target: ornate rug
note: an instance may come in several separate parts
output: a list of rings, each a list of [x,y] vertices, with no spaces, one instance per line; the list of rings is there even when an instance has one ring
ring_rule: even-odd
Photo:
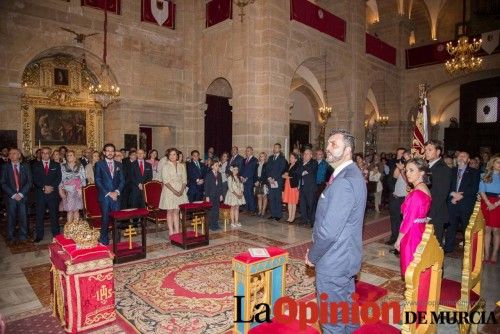
[[[115,267],[116,309],[142,333],[193,333],[222,333],[231,329],[233,325],[234,289],[231,262],[234,255],[257,245],[239,241],[228,243],[161,258]],[[303,259],[290,255],[287,272],[286,295],[298,299],[314,292],[314,277],[307,273]]]

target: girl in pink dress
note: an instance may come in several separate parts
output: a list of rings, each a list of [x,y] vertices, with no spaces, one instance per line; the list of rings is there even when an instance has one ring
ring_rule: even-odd
[[[428,221],[427,216],[431,203],[431,196],[426,183],[428,168],[427,162],[420,158],[415,158],[407,161],[406,166],[406,175],[408,184],[413,184],[413,190],[408,193],[401,207],[403,218],[400,228],[399,235],[395,244],[395,248],[400,252],[400,259],[401,273],[404,278],[407,267],[413,259],[416,249],[422,238],[425,228],[425,226]]]

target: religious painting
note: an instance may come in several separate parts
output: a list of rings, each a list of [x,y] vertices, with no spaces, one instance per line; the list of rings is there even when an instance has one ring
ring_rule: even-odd
[[[0,148],[8,147],[9,148],[17,148],[17,131],[15,130],[0,130]]]
[[[290,151],[291,153],[295,147],[302,151],[306,145],[310,144],[310,123],[301,121],[291,121],[290,124]]]
[[[86,112],[85,110],[75,110],[53,109],[37,108],[35,111],[35,122],[34,126],[35,130],[35,143],[42,145],[87,145],[87,135]]]
[[[68,86],[69,84],[69,76],[68,71],[67,69],[55,68],[54,69],[54,85],[59,85]]]
[[[152,128],[150,127],[140,127],[139,140],[139,148],[147,152],[152,149]]]
[[[137,148],[137,135],[135,134],[125,134],[124,137],[125,150],[128,151],[132,148]]]

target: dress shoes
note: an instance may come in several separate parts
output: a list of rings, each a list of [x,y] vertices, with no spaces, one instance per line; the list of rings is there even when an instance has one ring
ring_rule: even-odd
[[[275,217],[273,219],[278,222],[282,219],[281,218]]]
[[[270,220],[274,220],[276,218],[272,216],[271,216],[266,219]]]
[[[36,238],[35,238],[33,242],[35,243],[39,243],[44,239],[39,237],[38,237]]]
[[[400,253],[399,251],[395,249],[391,249],[389,252],[397,256],[401,254]]]
[[[385,245],[392,245],[396,242],[392,240],[387,240],[389,241],[385,242]]]

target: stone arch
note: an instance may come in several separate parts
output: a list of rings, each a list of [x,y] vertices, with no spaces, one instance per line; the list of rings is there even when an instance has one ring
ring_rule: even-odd
[[[219,77],[215,79],[214,79],[207,88],[206,93],[206,94],[224,97],[229,98],[227,99],[232,99],[233,95],[233,90],[231,85],[227,79],[223,77]]]

